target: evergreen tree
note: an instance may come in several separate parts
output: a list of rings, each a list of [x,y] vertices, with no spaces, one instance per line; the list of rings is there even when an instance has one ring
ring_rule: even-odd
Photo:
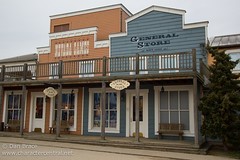
[[[230,56],[223,51],[219,51],[218,49],[214,49],[208,46],[208,51],[214,59],[213,65],[209,67],[211,75],[209,79],[210,81],[209,87],[207,93],[203,97],[200,102],[199,109],[204,116],[203,126],[202,124],[201,131],[202,135],[204,135],[213,139],[221,139],[225,149],[227,150],[230,147],[229,144],[232,146],[240,146],[240,88],[237,84],[236,79],[240,77],[240,76],[232,73],[232,69],[239,63],[239,60],[235,62],[231,60]]]

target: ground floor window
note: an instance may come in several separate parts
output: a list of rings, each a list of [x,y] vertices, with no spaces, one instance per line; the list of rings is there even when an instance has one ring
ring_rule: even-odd
[[[61,113],[60,118],[61,120],[68,121],[69,125],[72,126],[74,125],[74,121],[75,107],[76,109],[75,104],[75,95],[72,90],[72,92],[70,93],[63,93],[62,96],[62,98]],[[54,117],[55,122],[57,119],[57,112],[58,102],[58,98],[57,95],[55,98]]]
[[[109,130],[117,130],[119,126],[118,127],[119,120],[118,122],[119,116],[119,109],[120,97],[118,92],[116,91],[107,91],[106,96],[105,113],[106,117],[105,125],[106,123],[106,129]],[[89,112],[90,110],[89,125],[89,129],[95,129],[100,130],[101,124],[101,90],[97,91],[90,90],[90,105]]]
[[[160,94],[159,100],[160,98],[159,109],[159,119],[160,123],[182,123],[184,126],[184,130],[189,130],[189,91],[187,90],[180,90],[182,91],[175,90],[172,91],[163,91],[165,92],[159,91],[159,96]]]
[[[21,107],[22,95],[20,94],[14,94],[13,92],[7,96],[7,123],[10,120],[20,120],[21,114]]]

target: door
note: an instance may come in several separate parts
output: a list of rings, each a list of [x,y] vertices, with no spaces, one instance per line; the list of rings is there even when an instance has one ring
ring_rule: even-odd
[[[45,100],[44,95],[34,95],[33,97],[32,110],[33,108],[32,124],[33,128],[32,126],[32,131],[39,131],[37,132],[41,131],[43,133],[44,133],[45,125]]]
[[[139,103],[139,130],[140,134],[139,135],[143,137],[148,138],[148,109],[147,94],[141,93],[140,92]],[[135,108],[135,93],[131,93],[133,94],[129,94],[129,104],[127,104],[129,107],[129,136],[134,136],[135,134],[135,129],[136,125],[135,116],[136,115]]]

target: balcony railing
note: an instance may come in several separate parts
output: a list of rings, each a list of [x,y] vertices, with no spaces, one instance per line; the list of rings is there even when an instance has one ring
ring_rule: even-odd
[[[185,52],[169,54],[162,54],[140,55],[131,56],[113,57],[107,58],[107,57],[92,59],[83,60],[67,61],[61,61],[57,62],[49,63],[26,64],[17,66],[4,66],[4,65],[0,67],[1,75],[1,81],[13,81],[30,80],[53,79],[70,78],[93,77],[104,76],[127,75],[143,74],[142,75],[154,74],[171,73],[171,74],[189,72],[196,71],[203,76],[204,75],[208,78],[208,71],[206,65],[202,62],[196,60],[196,54],[194,49],[192,52]]]

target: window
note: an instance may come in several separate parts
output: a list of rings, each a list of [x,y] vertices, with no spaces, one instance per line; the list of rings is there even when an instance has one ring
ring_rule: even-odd
[[[168,72],[178,72],[179,70],[178,71],[179,67],[179,56],[177,55],[160,55],[159,58],[159,67],[160,71],[159,72],[161,73],[166,72],[170,73]]]
[[[68,121],[69,125],[73,126],[74,124],[74,119],[75,107],[76,109],[75,104],[75,95],[72,90],[72,93],[63,93],[62,96],[61,114],[60,120],[64,120]],[[56,95],[55,100],[54,116],[54,120],[58,119],[57,118],[57,114],[58,100],[57,96]]]
[[[42,119],[43,117],[43,102],[44,98],[42,97],[37,97],[36,100],[36,105],[35,118],[38,119]]]
[[[55,57],[69,56],[74,55],[84,55],[89,54],[89,41],[87,40],[80,40],[76,41],[72,42],[72,41],[56,43],[55,46]]]
[[[59,78],[58,74],[59,76],[58,69],[58,63],[53,63],[48,65],[51,67],[49,67],[50,69],[49,73],[50,71],[49,77],[50,75],[49,79],[58,79]]]
[[[236,61],[236,60],[240,59],[240,50],[237,51],[237,49],[235,53],[234,50],[232,53],[229,49],[229,53],[228,53],[230,56],[232,61]],[[240,73],[240,61],[235,67],[233,70],[233,73]]]
[[[168,91],[160,92],[159,115],[159,119],[160,123],[180,123],[184,124],[184,130],[189,130],[189,91],[185,90],[181,90],[183,91]]]
[[[69,29],[69,24],[61,24],[63,25],[58,25],[54,26],[54,32],[59,32],[68,31]]]
[[[140,96],[139,99],[139,121],[143,121],[143,96]],[[135,121],[136,116],[135,107],[136,103],[135,105],[135,96],[133,96],[133,112],[132,110],[133,116],[133,121]]]
[[[119,132],[119,123],[120,117],[119,119],[120,113],[119,115],[120,99],[120,92],[111,90],[108,90],[106,94],[106,99],[105,110],[106,120],[105,122],[106,132]],[[89,120],[89,127],[88,127],[90,132],[100,132],[101,122],[101,90],[99,89],[90,89],[90,95]]]
[[[79,64],[80,70],[79,68],[80,72],[80,77],[93,77],[94,75],[94,60],[89,60],[85,61],[80,61]]]
[[[7,123],[10,120],[20,120],[21,112],[21,107],[22,95],[20,94],[12,94],[14,93],[10,94],[7,97]]]

